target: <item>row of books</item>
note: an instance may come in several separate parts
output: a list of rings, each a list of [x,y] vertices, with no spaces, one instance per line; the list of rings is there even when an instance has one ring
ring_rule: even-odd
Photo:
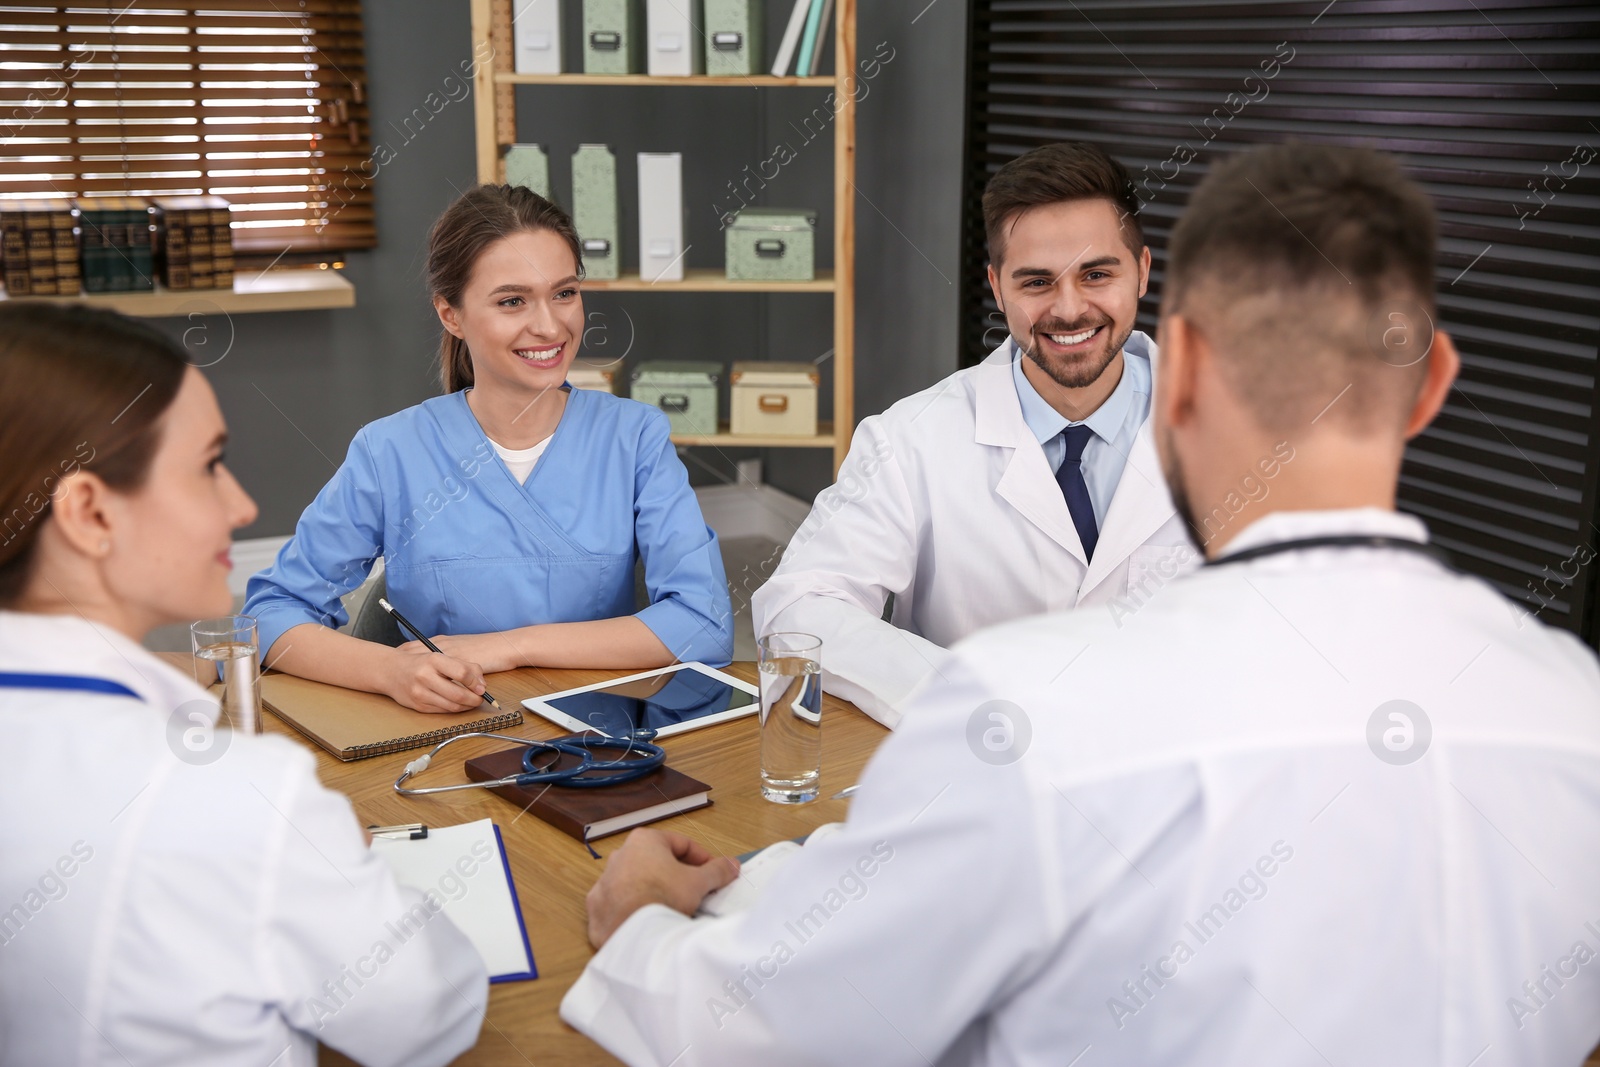
[[[15,295],[78,295],[81,285],[80,258],[77,233],[77,213],[68,201],[19,201],[0,204],[0,265],[8,293]]]
[[[790,62],[794,61],[795,76],[813,76],[817,74],[835,0],[796,0],[770,74],[777,77],[788,76]]]
[[[220,197],[196,196],[149,199],[130,197],[101,197],[72,200],[28,200],[0,202],[0,270],[9,296],[71,296],[87,292],[152,291],[158,278],[165,288],[174,290],[232,288],[234,267],[230,204]]]

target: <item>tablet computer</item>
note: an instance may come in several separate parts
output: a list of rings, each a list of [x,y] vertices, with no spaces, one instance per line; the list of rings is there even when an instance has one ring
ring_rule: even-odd
[[[593,731],[618,738],[640,728],[655,730],[657,737],[665,737],[759,712],[759,692],[753,685],[697,662],[677,664],[547,696],[527,698],[521,703],[530,711],[573,732]]]

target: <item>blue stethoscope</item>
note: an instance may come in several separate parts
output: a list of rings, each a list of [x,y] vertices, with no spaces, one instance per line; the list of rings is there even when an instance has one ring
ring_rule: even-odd
[[[416,796],[468,789],[547,784],[573,788],[603,787],[634,781],[665,765],[665,750],[652,743],[655,730],[639,729],[621,738],[601,734],[581,735],[550,741],[537,741],[495,733],[469,732],[446,739],[428,753],[409,763],[394,784],[394,791],[405,796]],[[431,760],[452,743],[472,738],[491,738],[512,742],[526,747],[522,762],[524,772],[499,779],[422,788],[407,788],[405,783],[428,768]],[[553,769],[564,754],[579,757],[579,766],[559,770]],[[622,756],[612,759],[596,759],[595,750],[621,752]],[[541,766],[540,759],[549,756]]]

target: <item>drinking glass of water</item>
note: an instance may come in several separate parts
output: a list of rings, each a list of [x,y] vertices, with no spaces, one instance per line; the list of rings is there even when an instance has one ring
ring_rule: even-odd
[[[821,743],[820,733],[822,697],[820,656],[821,640],[813,635],[789,632],[771,634],[759,640],[759,667],[762,795],[771,802],[790,804],[806,803],[818,798],[820,786]]]
[[[259,681],[259,654],[256,619],[243,614],[193,622],[190,627],[197,683],[209,688],[220,683],[221,718],[236,732],[262,733]]]

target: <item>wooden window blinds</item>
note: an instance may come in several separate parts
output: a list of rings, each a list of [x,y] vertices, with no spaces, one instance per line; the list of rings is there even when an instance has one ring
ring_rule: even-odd
[[[1153,256],[1150,292],[1141,305],[1140,329],[1154,331],[1168,234],[1209,162],[1259,143],[1289,140],[1370,146],[1393,154],[1433,196],[1440,218],[1438,312],[1462,352],[1463,372],[1440,417],[1406,452],[1399,506],[1425,520],[1459,567],[1490,580],[1531,616],[1596,637],[1597,487],[1600,477],[1597,341],[1600,329],[1600,69],[1600,7],[1578,0],[1223,0],[973,0],[962,229],[964,362],[976,361],[1006,333],[985,284],[980,198],[985,181],[1002,163],[1043,142],[1080,139],[1098,142],[1132,171]]]
[[[215,194],[233,203],[233,242],[240,255],[336,252],[374,246],[371,155],[366,102],[363,27],[359,0],[213,0],[201,5],[157,1],[53,4],[0,0],[0,199]]]

